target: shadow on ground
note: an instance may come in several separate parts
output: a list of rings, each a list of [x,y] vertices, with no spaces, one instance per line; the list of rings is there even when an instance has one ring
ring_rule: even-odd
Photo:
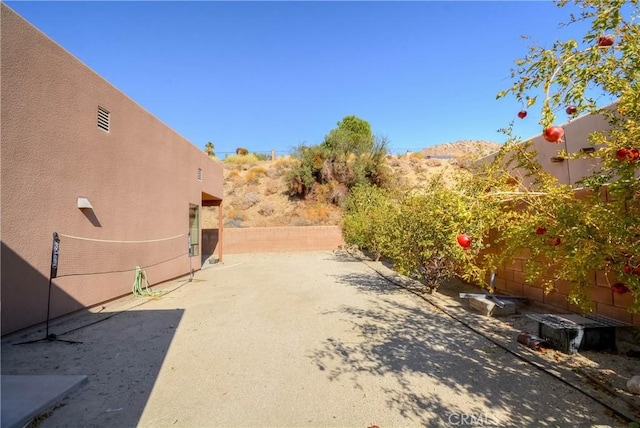
[[[79,374],[88,376],[88,384],[73,394],[73,406],[63,405],[55,410],[56,416],[71,412],[78,426],[135,426],[140,419],[184,311],[180,309],[168,310],[146,310],[141,309],[122,312],[93,314],[87,312],[73,316],[75,323],[53,323],[51,332],[57,334],[60,339],[83,342],[75,345],[60,341],[45,341],[28,344],[15,344],[45,336],[43,329],[27,335],[14,335],[2,340],[2,374],[21,375],[71,375]],[[37,423],[47,424],[47,414],[38,419]]]
[[[398,411],[404,416],[414,420],[418,419],[426,425],[455,425],[462,414],[485,418],[485,422],[498,422],[500,426],[577,426],[600,422],[593,419],[593,415],[607,423],[612,423],[603,407],[553,378],[521,361],[486,339],[463,327],[426,302],[423,307],[401,302],[390,295],[398,293],[398,288],[379,275],[345,275],[336,277],[337,281],[376,295],[370,309],[348,306],[339,308],[361,339],[356,343],[346,343],[335,337],[329,337],[309,356],[319,371],[324,371],[330,380],[338,382],[350,382],[358,389],[362,377],[372,375],[382,378],[394,377],[397,388],[385,387],[383,391],[388,408]]]

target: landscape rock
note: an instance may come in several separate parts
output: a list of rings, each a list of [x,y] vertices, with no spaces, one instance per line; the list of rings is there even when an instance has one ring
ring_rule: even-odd
[[[629,391],[629,392],[640,395],[640,375],[635,375],[637,376],[634,376],[628,381],[626,386]]]

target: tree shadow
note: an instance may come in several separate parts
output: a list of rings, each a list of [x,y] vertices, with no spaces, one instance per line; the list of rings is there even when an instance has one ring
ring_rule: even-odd
[[[393,387],[388,383],[381,387],[388,408],[428,426],[437,425],[456,425],[461,415],[482,415],[500,426],[576,426],[598,422],[594,418],[611,424],[611,418],[604,414],[604,407],[597,407],[596,403],[576,391],[517,359],[511,354],[479,335],[464,327],[423,301],[412,303],[413,295],[394,296],[396,288],[383,278],[375,276],[349,274],[335,277],[337,281],[377,295],[366,308],[346,305],[339,309],[352,329],[357,332],[358,341],[347,341],[340,337],[328,337],[322,342],[322,346],[310,353],[309,358],[331,381],[352,383],[355,388],[362,388],[364,377],[373,376],[382,379],[394,379]]]
[[[370,289],[378,289],[379,292],[386,294],[397,288],[399,291],[403,289],[419,295],[425,293],[426,287],[418,281],[396,273],[393,264],[389,259],[383,257],[377,262],[372,262],[381,264],[388,269],[389,279],[384,278],[374,270],[372,269],[371,280],[359,278],[362,275],[353,275],[353,278],[348,278],[345,282],[336,275],[336,281],[349,285],[353,285],[359,282],[369,282],[368,287],[362,287],[363,290]],[[371,262],[373,259],[373,255],[365,251],[357,250],[353,253],[345,250],[338,250],[333,253],[332,260],[348,263],[361,263],[365,261]],[[365,278],[369,278],[368,274]]]
[[[331,275],[337,284],[343,284],[354,287],[361,291],[369,293],[384,295],[400,293],[404,292],[400,287],[390,287],[388,282],[382,281],[380,276],[374,273],[370,274],[352,273],[347,274],[337,275]]]
[[[361,261],[354,257],[346,251],[342,250],[335,250],[327,260],[337,261],[343,263],[360,263]]]

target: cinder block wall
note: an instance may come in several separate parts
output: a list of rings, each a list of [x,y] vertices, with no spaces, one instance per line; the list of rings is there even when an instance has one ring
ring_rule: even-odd
[[[495,286],[498,293],[529,297],[530,300],[548,305],[569,312],[581,312],[578,307],[567,301],[571,284],[564,281],[554,281],[554,290],[547,294],[544,293],[543,284],[546,278],[541,278],[536,284],[527,284],[523,273],[525,264],[529,257],[527,251],[521,251],[510,264],[501,267],[496,273]],[[607,279],[604,273],[593,271],[592,276],[592,281],[586,288],[595,305],[595,313],[635,325],[640,326],[640,313],[632,314],[627,310],[633,302],[633,298],[630,293],[620,295],[613,292],[611,288],[612,278]]]
[[[267,252],[310,251],[332,250],[344,244],[340,226],[295,226],[293,227],[228,228],[223,231],[224,254]]]

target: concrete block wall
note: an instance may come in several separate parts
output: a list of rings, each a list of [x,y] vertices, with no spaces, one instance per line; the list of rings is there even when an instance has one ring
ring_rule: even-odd
[[[267,227],[245,228],[227,228],[223,230],[222,239],[224,247],[224,254],[252,253],[265,252],[310,251],[332,250],[344,244],[341,230],[339,226],[294,226],[292,227]]]
[[[532,301],[545,304],[561,310],[579,313],[580,309],[576,305],[570,304],[568,300],[571,284],[566,281],[553,281],[553,290],[545,294],[544,289],[545,277],[541,278],[537,283],[531,284],[526,282],[524,275],[524,267],[528,257],[527,251],[523,251],[515,257],[513,261],[497,270],[495,280],[496,292],[501,293],[528,297]],[[592,272],[592,283],[587,286],[587,291],[594,303],[594,313],[616,319],[633,325],[640,326],[640,313],[632,314],[627,310],[633,302],[633,298],[630,293],[620,295],[613,292],[610,285],[612,281],[607,279],[603,272]]]

